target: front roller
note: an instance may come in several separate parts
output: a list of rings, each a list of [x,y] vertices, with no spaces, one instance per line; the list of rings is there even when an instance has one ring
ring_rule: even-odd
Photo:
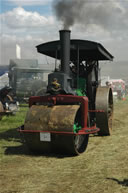
[[[78,132],[78,131],[81,127],[81,115],[80,106],[78,105],[58,105],[52,106],[36,105],[32,105],[27,114],[24,126],[24,136],[27,144],[30,150],[34,151],[38,151],[46,153],[49,152],[65,153],[77,155],[85,151],[86,148],[88,143],[88,136],[90,135],[71,135],[71,133]],[[75,127],[75,132],[74,130]]]
[[[112,89],[109,87],[99,87],[97,88],[96,97],[96,110],[103,111],[101,112],[96,113],[96,123],[97,127],[101,128],[100,129],[100,132],[99,130],[98,134],[103,136],[110,135],[111,135],[112,129],[113,110],[113,98]]]

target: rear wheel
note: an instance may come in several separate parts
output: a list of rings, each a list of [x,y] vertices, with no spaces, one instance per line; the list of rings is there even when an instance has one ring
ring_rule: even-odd
[[[103,110],[103,112],[97,112],[96,115],[96,120],[97,128],[98,126],[100,128],[100,132],[99,130],[98,134],[103,136],[107,135],[111,135],[112,131],[112,127],[113,113],[113,98],[112,89],[108,87],[99,87],[98,89],[97,87],[96,100],[96,110]]]
[[[76,154],[78,154],[83,153],[86,149],[88,144],[89,136],[90,135],[76,135],[74,138],[75,148]],[[80,108],[77,112],[75,119],[75,123],[76,123],[81,126],[82,125],[81,122],[81,113]],[[89,116],[88,114],[88,119],[87,124],[89,125],[87,125],[89,128],[90,124]]]
[[[77,154],[83,153],[86,149],[88,144],[89,135],[78,135],[74,137],[74,141],[75,145],[76,153]]]

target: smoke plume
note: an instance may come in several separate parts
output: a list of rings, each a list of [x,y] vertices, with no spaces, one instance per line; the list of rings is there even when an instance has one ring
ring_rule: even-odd
[[[126,11],[122,5],[120,0],[113,1],[113,0],[65,0],[53,0],[53,6],[57,19],[63,23],[64,29],[68,29],[75,24],[79,24],[86,27],[89,25],[96,25],[108,30],[117,30],[122,27],[124,28],[124,24],[128,29],[128,24],[124,19],[126,15]]]
[[[64,28],[65,29],[67,29],[74,24],[75,20],[80,17],[80,12],[85,3],[85,1],[77,0],[54,0],[53,4],[57,18],[61,21],[63,22]]]

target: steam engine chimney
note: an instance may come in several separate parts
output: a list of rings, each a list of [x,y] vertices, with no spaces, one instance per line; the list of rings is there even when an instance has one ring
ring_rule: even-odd
[[[69,75],[69,71],[70,69],[69,65],[70,61],[70,32],[72,31],[68,30],[62,30],[58,31],[60,32],[60,39],[61,51],[60,55],[61,53],[61,71],[68,75]]]

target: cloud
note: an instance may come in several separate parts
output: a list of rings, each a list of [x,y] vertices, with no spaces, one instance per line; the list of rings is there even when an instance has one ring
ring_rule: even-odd
[[[117,1],[109,0],[110,1],[103,0],[97,1],[92,0],[88,1],[80,0],[54,0],[53,3],[53,8],[57,17],[57,19],[63,23],[64,27],[64,28],[68,28],[74,25],[79,23],[80,25],[85,27],[87,29],[92,25],[99,26],[99,27],[104,29],[109,32],[118,31],[128,30],[128,24],[127,20],[128,12],[128,7],[127,7],[123,4],[121,0],[115,0]]]
[[[50,40],[56,39],[56,33],[58,33],[58,24],[53,16],[46,17],[42,15],[41,16],[38,12],[34,12],[26,11],[24,8],[18,7],[11,10],[0,15],[0,19],[2,22],[2,31],[0,39],[1,45],[1,51],[0,64],[8,64],[10,58],[15,58],[15,45],[18,44],[22,47],[22,57],[25,58],[37,58],[37,52],[35,48],[35,46],[44,42]]]
[[[52,0],[6,0],[10,3],[18,6],[29,6],[32,5],[30,6],[35,5],[46,5],[52,2]]]
[[[32,35],[27,35],[23,37],[19,37],[16,35],[12,35],[4,34],[0,37],[0,41],[2,45],[1,56],[0,60],[0,64],[9,64],[10,59],[15,59],[16,57],[16,44],[20,45],[21,49],[21,57],[24,59],[40,59],[41,63],[42,63],[44,56],[40,54],[37,53],[36,46],[37,45],[41,44],[43,42],[48,41],[44,39],[47,37],[43,38],[41,36],[37,37],[31,36]]]
[[[1,17],[1,18],[3,25],[6,25],[6,27],[14,29],[23,28],[21,29],[25,28],[27,29],[32,28],[37,30],[38,28],[42,28],[46,25],[52,25],[54,22],[54,20],[52,16],[47,17],[47,18],[41,15],[37,12],[32,12],[24,11],[26,10],[21,7],[17,7],[19,8],[15,8],[12,10],[2,14]]]
[[[37,53],[35,46],[45,42],[54,40],[59,38],[58,32],[61,28],[61,22],[59,23],[54,16],[47,16],[42,15],[37,12],[27,11],[21,7],[17,7],[0,15],[2,23],[2,34],[0,38],[1,46],[1,58],[0,64],[9,64],[10,58],[15,58],[15,45],[18,44],[22,47],[22,58],[35,58],[40,59],[41,63],[44,61],[42,55]],[[97,8],[95,3],[90,4],[86,4],[86,9],[82,9],[81,16],[81,23],[76,17],[75,23],[72,28],[71,38],[84,39],[101,42],[115,57],[116,60],[120,60],[124,58],[124,60],[128,60],[127,49],[128,51],[128,24],[127,20],[128,16],[128,4],[124,6],[123,1],[115,1],[111,4],[106,3],[102,4],[100,0],[97,5]],[[47,1],[42,1],[43,3]],[[37,1],[35,1],[37,5]],[[11,1],[15,0],[8,0]]]

